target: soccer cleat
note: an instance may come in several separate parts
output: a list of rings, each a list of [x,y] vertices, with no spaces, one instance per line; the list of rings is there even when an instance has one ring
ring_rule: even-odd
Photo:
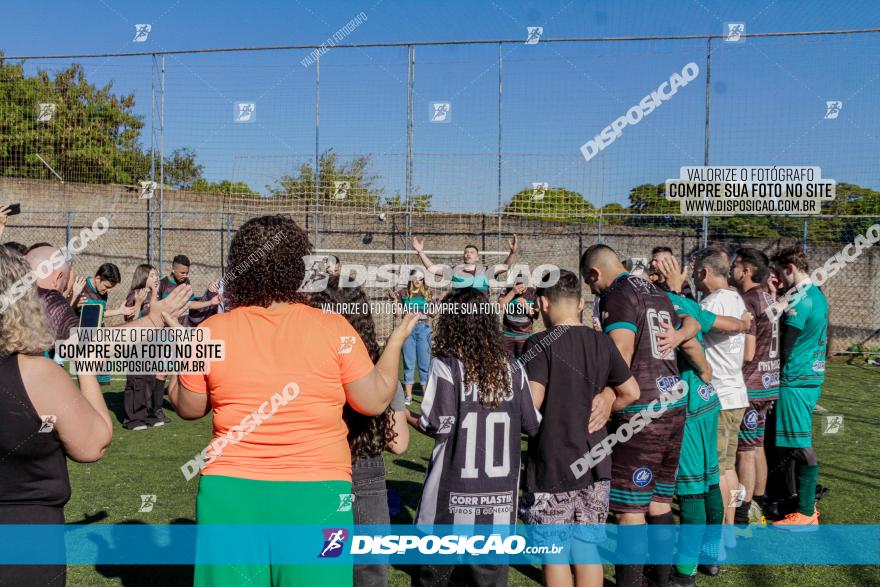
[[[819,521],[819,515],[817,510],[812,516],[804,515],[797,511],[789,514],[772,525],[776,528],[788,531],[814,531],[818,529]]]
[[[720,565],[716,565],[698,565],[698,571],[708,576],[713,576],[711,577],[717,576],[720,572]]]
[[[753,529],[757,526],[766,526],[767,520],[763,513],[762,509],[757,501],[752,501],[747,516],[747,522],[741,524],[735,521],[734,534],[738,537],[747,538],[751,538],[753,534]]]
[[[753,533],[752,530],[752,524],[745,524],[743,525],[734,525],[733,530],[734,536],[740,538],[751,538]]]
[[[696,575],[692,576],[684,575],[676,572],[670,577],[670,581],[668,584],[669,587],[696,587]]]

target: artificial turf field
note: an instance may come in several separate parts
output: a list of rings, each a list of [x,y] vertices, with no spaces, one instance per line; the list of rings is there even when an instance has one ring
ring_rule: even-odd
[[[135,432],[124,430],[120,425],[124,381],[114,380],[105,396],[116,417],[113,444],[104,460],[91,464],[69,463],[73,495],[65,510],[68,523],[138,523],[153,524],[194,523],[197,480],[185,481],[179,467],[210,442],[210,419],[182,421],[166,407],[171,423],[164,427]],[[830,493],[822,502],[822,522],[837,524],[880,524],[880,473],[877,466],[880,448],[880,367],[849,365],[840,360],[829,361],[826,383],[820,403],[830,413],[844,416],[842,432],[823,435],[824,416],[814,416],[814,440],[820,463],[819,483],[830,488]],[[796,585],[800,587],[880,586],[880,567],[752,566],[723,568],[720,577],[699,577],[698,585],[733,586],[763,586]],[[136,567],[104,566],[72,566],[68,568],[68,586],[110,585],[164,587],[192,585],[192,567],[172,566],[145,566]],[[434,441],[413,431],[408,451],[404,456],[385,455],[388,472],[388,486],[402,497],[403,509],[391,522],[411,524]],[[539,585],[540,575],[538,567],[516,567],[511,570],[509,585]],[[390,586],[410,585],[412,568],[402,567],[391,570]],[[156,504],[150,513],[140,513],[141,495],[156,495]],[[418,412],[418,395],[411,409]],[[113,545],[102,545],[112,551]]]

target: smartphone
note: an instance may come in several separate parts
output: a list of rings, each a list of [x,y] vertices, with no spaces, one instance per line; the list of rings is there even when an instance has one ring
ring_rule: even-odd
[[[81,306],[81,311],[79,325],[81,327],[95,328],[100,327],[103,321],[104,306],[101,304],[87,303]]]
[[[21,207],[20,203],[17,203],[9,205],[9,209],[8,216],[12,216],[17,215],[21,213]]]

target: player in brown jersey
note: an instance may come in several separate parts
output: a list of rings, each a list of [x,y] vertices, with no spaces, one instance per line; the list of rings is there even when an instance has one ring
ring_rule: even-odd
[[[780,359],[779,352],[779,321],[765,311],[774,299],[761,287],[769,272],[769,261],[764,253],[756,249],[743,248],[736,251],[730,274],[731,282],[735,285],[742,296],[747,309],[753,317],[746,339],[743,373],[747,389],[749,405],[744,415],[739,434],[736,469],[740,482],[745,487],[745,495],[735,514],[735,524],[748,524],[750,510],[752,500],[763,506],[768,471],[766,455],[764,449],[764,433],[767,414],[778,396]]]
[[[647,280],[628,274],[615,251],[599,243],[588,248],[580,259],[581,273],[594,295],[600,296],[599,317],[603,331],[611,337],[638,383],[641,393],[637,401],[614,415],[611,425],[612,434],[622,430],[656,399],[666,404],[662,414],[626,441],[616,444],[612,456],[612,474],[610,508],[621,525],[670,524],[674,523],[671,505],[685,420],[686,395],[682,392],[675,352],[661,350],[661,336],[669,326],[677,327],[680,321],[666,293]],[[617,584],[622,586],[643,585],[643,565],[617,565],[616,570]],[[682,351],[696,362],[706,363],[699,342],[692,338],[681,344]],[[632,549],[626,555],[637,560],[646,554],[646,542],[635,541],[622,547]],[[671,574],[671,565],[654,565],[657,584],[666,585]],[[650,553],[655,559],[673,552],[672,540],[665,546],[652,540],[651,548],[668,548],[670,552]]]

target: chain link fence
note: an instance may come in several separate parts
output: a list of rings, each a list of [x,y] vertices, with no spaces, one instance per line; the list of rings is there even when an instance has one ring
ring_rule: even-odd
[[[520,261],[534,267],[547,262],[576,271],[579,252],[594,242],[605,242],[627,257],[647,258],[653,245],[671,246],[684,259],[701,245],[752,246],[771,252],[782,246],[800,245],[816,267],[880,219],[876,158],[880,121],[876,116],[880,30],[745,35],[736,43],[719,35],[625,39],[557,39],[351,45],[236,50],[166,51],[94,56],[24,56],[0,58],[0,202],[22,202],[23,214],[10,219],[7,240],[60,243],[104,214],[112,229],[76,260],[81,273],[93,271],[101,261],[116,262],[126,277],[140,261],[167,267],[174,254],[188,254],[197,290],[225,272],[229,241],[243,221],[258,214],[289,212],[308,232],[316,249],[349,251],[342,260],[361,264],[416,262],[409,245],[412,234],[426,237],[428,250],[460,250],[467,242],[502,255],[512,234],[521,236]],[[663,198],[662,182],[679,175],[680,166],[719,165],[816,165],[838,182],[838,197],[814,217],[684,217]],[[835,349],[878,342],[878,256],[870,249],[828,283]],[[593,156],[585,157],[580,148],[690,63],[700,74]],[[382,317],[379,330],[386,333],[391,321]],[[458,255],[435,260],[455,264]]]
[[[253,214],[229,212],[165,212],[163,224],[149,228],[146,212],[79,211],[59,213],[24,212],[9,223],[8,239],[28,244],[47,242],[58,246],[103,215],[110,220],[110,230],[75,258],[75,269],[81,274],[91,273],[103,262],[113,262],[122,270],[123,284],[111,292],[110,305],[121,304],[129,287],[127,280],[138,264],[147,262],[147,249],[151,240],[163,248],[164,272],[170,271],[170,260],[179,253],[192,259],[191,278],[197,295],[228,271],[228,248],[236,229]],[[532,271],[544,263],[579,273],[578,262],[583,251],[593,243],[605,242],[625,258],[648,260],[655,245],[672,247],[683,263],[703,245],[699,219],[670,217],[666,215],[627,215],[596,218],[594,222],[557,222],[511,217],[503,218],[504,239],[516,234],[520,242],[515,262],[525,264]],[[335,214],[322,227],[322,251],[334,252],[344,263],[371,266],[386,264],[421,264],[409,245],[407,229],[425,240],[427,250],[456,251],[471,243],[490,254],[484,256],[485,263],[501,262],[509,241],[496,248],[497,230],[495,215],[435,214],[410,215],[399,213],[386,216],[383,220],[356,215]],[[880,250],[869,248],[822,287],[830,300],[832,351],[841,352],[856,344],[868,346],[880,344]],[[708,243],[732,251],[740,247],[755,247],[770,254],[782,247],[803,244],[812,270],[821,266],[855,238],[843,241],[813,240],[810,234],[825,235],[840,218],[807,217],[791,220],[791,230],[773,239],[710,232]],[[453,266],[461,262],[460,254],[431,254],[432,261]],[[376,315],[380,335],[387,335],[394,323],[390,314]],[[387,301],[388,288],[367,288],[368,297],[376,303]],[[865,228],[880,223],[880,216],[850,218]],[[312,218],[307,211],[288,210],[302,227]]]

